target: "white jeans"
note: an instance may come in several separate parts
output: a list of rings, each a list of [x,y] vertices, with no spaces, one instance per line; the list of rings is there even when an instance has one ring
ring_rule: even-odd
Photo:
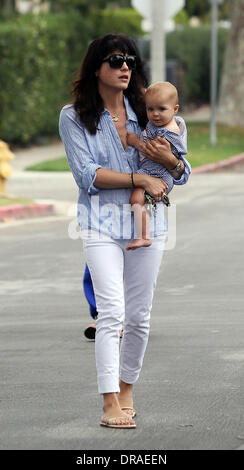
[[[84,240],[84,251],[92,279],[98,314],[95,347],[98,384],[98,391],[102,394],[120,391],[119,384],[119,379],[130,384],[135,383],[139,376],[148,340],[149,332],[150,313],[152,305],[152,300],[163,252],[164,241],[157,238],[153,239],[150,247],[144,247],[129,251],[125,250],[130,240],[113,239],[104,235],[102,239],[92,238]],[[120,331],[124,324],[124,333],[120,348]]]

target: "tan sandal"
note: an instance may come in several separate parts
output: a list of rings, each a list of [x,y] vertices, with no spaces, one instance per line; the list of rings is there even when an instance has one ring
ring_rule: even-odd
[[[129,417],[134,418],[136,415],[136,410],[132,407],[121,407],[121,410],[128,414],[128,416],[131,416]],[[128,411],[128,412],[126,411],[127,409]]]
[[[132,421],[129,420],[129,415],[128,418],[118,417],[114,417],[110,418],[102,416],[104,417],[101,418],[100,425],[113,428],[136,428],[136,424]],[[122,424],[116,424],[116,420],[122,421]],[[124,420],[124,425],[123,423]]]

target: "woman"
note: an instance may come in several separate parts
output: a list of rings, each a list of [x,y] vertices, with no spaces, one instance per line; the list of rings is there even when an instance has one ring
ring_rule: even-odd
[[[133,147],[128,147],[126,141],[127,132],[136,132],[139,136],[146,123],[146,116],[142,90],[146,85],[142,62],[134,42],[122,35],[109,34],[93,41],[89,47],[73,87],[74,103],[63,107],[60,116],[60,134],[64,143],[70,167],[79,189],[78,210],[78,219],[83,233],[88,229],[87,235],[83,242],[86,259],[91,275],[94,289],[98,314],[95,348],[98,385],[98,391],[104,397],[103,415],[99,424],[110,427],[125,428],[135,428],[133,401],[133,384],[138,380],[148,339],[150,312],[154,290],[163,252],[163,204],[159,202],[157,212],[151,221],[153,242],[150,247],[129,251],[125,249],[129,241],[134,238],[133,217],[130,207],[130,195],[133,187],[142,187],[157,201],[161,201],[167,186],[162,180],[147,175],[135,174],[139,166],[138,151]],[[163,163],[167,169],[177,169],[173,175],[178,184],[183,184],[187,181],[190,171],[187,161],[183,159],[179,169],[178,160],[171,152],[169,144],[163,139],[147,143],[147,155],[154,160]],[[124,325],[124,334],[119,352],[119,341],[122,324]]]

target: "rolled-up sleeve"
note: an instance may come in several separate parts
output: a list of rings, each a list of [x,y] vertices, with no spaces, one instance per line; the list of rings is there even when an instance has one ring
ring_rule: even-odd
[[[185,155],[182,155],[178,157],[184,162],[185,167],[184,171],[179,179],[172,178],[175,185],[181,185],[186,184],[191,173],[191,166],[187,159],[183,156]]]
[[[70,168],[78,187],[86,189],[90,195],[96,194],[100,190],[93,185],[96,178],[96,170],[102,166],[97,164],[94,158],[88,148],[84,131],[84,128],[79,124],[74,115],[74,111],[66,107],[61,110],[59,121],[59,133],[64,145]]]

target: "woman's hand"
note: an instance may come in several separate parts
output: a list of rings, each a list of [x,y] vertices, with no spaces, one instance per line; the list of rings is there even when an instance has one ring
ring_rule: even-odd
[[[145,144],[145,156],[158,163],[160,163],[167,167],[167,163],[168,164],[170,168],[175,167],[177,163],[176,158],[171,152],[171,149],[170,144],[166,139],[161,137],[157,137],[155,140],[147,141]],[[172,162],[173,159],[173,164]]]
[[[155,140],[147,141],[145,145],[146,151],[141,153],[145,156],[158,163],[162,164],[168,170],[169,170],[175,179],[179,179],[185,170],[185,166],[183,161],[181,161],[181,168],[175,172],[171,172],[177,165],[179,161],[178,159],[171,151],[170,143],[166,139],[158,136]]]
[[[157,201],[161,200],[168,187],[168,186],[162,179],[153,177],[148,175],[134,174],[134,181],[136,185],[136,186],[140,187],[140,186]]]

